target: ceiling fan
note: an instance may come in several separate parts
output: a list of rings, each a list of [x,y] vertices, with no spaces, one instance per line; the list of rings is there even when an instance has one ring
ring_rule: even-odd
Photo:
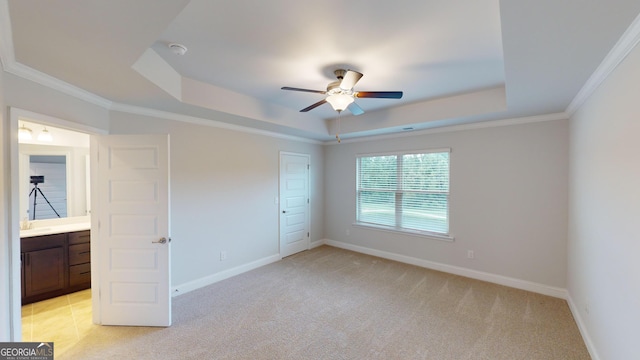
[[[363,75],[363,74],[353,70],[336,69],[334,72],[338,80],[328,84],[326,91],[318,90],[313,90],[290,87],[282,87],[281,90],[286,90],[326,94],[326,98],[311,105],[299,111],[302,112],[307,112],[315,108],[328,102],[332,107],[335,110],[339,113],[348,108],[352,114],[357,115],[364,113],[364,110],[354,102],[355,98],[376,98],[399,99],[403,96],[403,91],[354,91],[353,88]]]

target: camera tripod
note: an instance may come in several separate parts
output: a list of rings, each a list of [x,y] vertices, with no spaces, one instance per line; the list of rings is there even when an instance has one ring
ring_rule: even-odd
[[[38,192],[44,198],[47,203],[51,208],[58,218],[60,218],[60,216],[53,206],[46,197],[42,191],[38,186],[38,182],[32,182],[34,185],[34,187],[29,194],[29,198],[33,194],[34,194],[33,205],[33,216],[32,220],[36,220],[36,216],[37,196]]]

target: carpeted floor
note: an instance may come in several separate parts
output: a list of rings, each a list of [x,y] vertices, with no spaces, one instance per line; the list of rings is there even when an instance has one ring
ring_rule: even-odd
[[[59,359],[438,359],[510,359],[590,359],[589,355],[566,302],[559,299],[326,246],[322,246],[284,259],[258,269],[180,296],[173,299],[173,325],[167,328],[117,327],[96,327],[90,335],[62,355]]]

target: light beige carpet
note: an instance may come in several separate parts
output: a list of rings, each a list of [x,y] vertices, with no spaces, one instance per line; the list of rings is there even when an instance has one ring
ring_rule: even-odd
[[[91,334],[59,358],[66,359],[439,359],[590,359],[588,353],[567,305],[563,300],[330,247],[323,246],[286,258],[281,261],[180,296],[173,300],[173,326],[166,328],[114,327],[96,327]]]

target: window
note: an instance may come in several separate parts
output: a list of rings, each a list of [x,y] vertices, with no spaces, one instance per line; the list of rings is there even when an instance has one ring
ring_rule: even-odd
[[[357,223],[361,225],[369,225],[393,230],[439,236],[449,236],[449,189],[450,149],[432,151],[408,152],[378,155],[365,155],[357,158]]]

